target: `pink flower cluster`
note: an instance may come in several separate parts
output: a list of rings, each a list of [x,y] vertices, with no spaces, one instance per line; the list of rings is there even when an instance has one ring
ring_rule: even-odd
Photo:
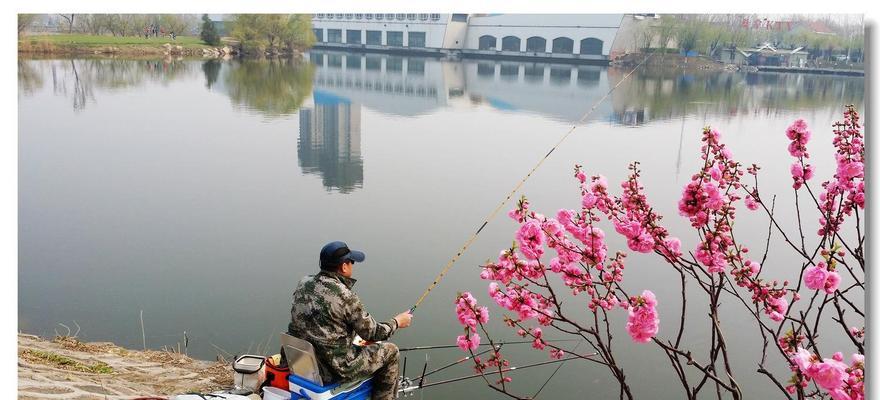
[[[810,266],[805,270],[804,277],[804,282],[807,287],[814,290],[823,290],[828,294],[833,294],[838,287],[841,279],[839,274],[827,265],[823,260],[814,265]]]
[[[509,283],[503,291],[496,282],[489,283],[489,296],[500,306],[510,311],[516,312],[520,321],[526,321],[534,319],[541,325],[549,325],[554,314],[549,300],[541,294],[532,292],[525,287],[514,283]]]
[[[865,205],[864,182],[864,139],[858,115],[853,106],[848,106],[844,114],[844,121],[836,123],[835,127],[833,144],[836,149],[836,156],[837,169],[833,179],[822,183],[824,191],[819,195],[821,216],[818,236],[833,235],[838,232],[846,216],[851,215],[856,208],[864,209]]]
[[[694,255],[701,264],[705,265],[710,273],[724,272],[731,262],[728,258],[733,241],[731,234],[731,224],[735,218],[735,202],[740,199],[736,191],[742,187],[740,180],[744,173],[737,162],[733,160],[731,151],[721,141],[721,136],[719,132],[708,127],[703,130],[701,157],[704,162],[700,172],[692,176],[692,181],[686,185],[679,203],[679,214],[689,218],[691,225],[702,233],[703,239],[697,246]]]
[[[798,160],[791,165],[790,171],[794,182],[792,187],[797,190],[808,180],[815,174],[812,166],[805,163],[804,159],[809,157],[809,153],[807,152],[806,145],[810,139],[811,133],[807,128],[806,121],[799,119],[786,129],[786,135],[791,141],[788,148],[790,154]]]
[[[808,381],[813,380],[835,400],[864,400],[864,354],[852,354],[850,365],[844,364],[842,355],[839,351],[833,355],[831,359],[825,358],[820,361],[819,357],[803,348],[798,348],[796,353],[791,356],[791,361],[795,370],[800,372],[804,379],[799,381],[796,377],[794,383],[786,388],[790,393],[794,393],[797,389],[796,385],[806,387]]]
[[[460,323],[465,329],[465,334],[457,336],[457,345],[464,351],[472,351],[479,347],[481,338],[476,332],[477,325],[487,323],[489,316],[486,306],[478,306],[475,298],[468,292],[460,293],[455,302],[456,306],[456,314]]]
[[[654,211],[649,203],[639,180],[640,174],[637,163],[632,163],[629,167],[630,173],[628,179],[621,183],[622,195],[614,200],[606,213],[614,225],[616,231],[627,238],[628,247],[634,251],[645,253],[656,251],[672,261],[681,255],[679,238],[669,236],[668,230],[659,223],[663,217]]]
[[[641,296],[636,296],[630,299],[631,307],[629,307],[626,329],[634,342],[641,343],[647,343],[656,335],[659,330],[659,318],[656,311],[656,307],[657,301],[654,293],[649,290],[644,290]]]
[[[748,209],[753,211],[759,209],[759,199],[756,191],[750,191],[744,198],[744,203]]]

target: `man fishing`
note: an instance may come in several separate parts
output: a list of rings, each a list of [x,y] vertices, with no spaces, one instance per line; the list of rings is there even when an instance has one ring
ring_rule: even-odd
[[[352,345],[356,334],[368,342],[385,341],[399,329],[409,327],[412,315],[406,311],[387,321],[377,322],[364,308],[357,295],[351,290],[356,281],[352,277],[354,264],[365,261],[365,253],[349,249],[345,242],[335,241],[323,246],[320,253],[320,273],[302,278],[293,294],[289,334],[312,343],[322,368],[320,372],[324,382],[353,381],[374,376],[372,399],[393,399],[396,393],[399,373],[399,350],[395,344],[388,342],[367,344],[363,346]]]

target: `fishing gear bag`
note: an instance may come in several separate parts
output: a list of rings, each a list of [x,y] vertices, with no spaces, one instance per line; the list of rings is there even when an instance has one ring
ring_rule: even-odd
[[[262,356],[250,355],[243,355],[234,360],[232,366],[234,373],[234,384],[236,388],[247,389],[253,392],[257,392],[261,387],[266,378],[266,371],[265,366],[266,362],[266,358]]]
[[[290,374],[290,370],[287,364],[284,360],[280,353],[266,359],[266,379],[262,386],[269,386],[286,390],[289,390],[288,378]]]

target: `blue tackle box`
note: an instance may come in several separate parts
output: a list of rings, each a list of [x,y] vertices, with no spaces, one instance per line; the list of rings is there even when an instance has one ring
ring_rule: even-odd
[[[372,377],[361,381],[345,383],[333,383],[326,386],[320,386],[309,380],[303,378],[294,374],[290,374],[288,378],[291,395],[292,400],[300,399],[317,400],[363,400],[370,399],[372,388]]]

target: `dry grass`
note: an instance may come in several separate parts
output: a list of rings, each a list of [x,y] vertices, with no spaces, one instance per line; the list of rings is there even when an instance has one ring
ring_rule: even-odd
[[[49,365],[59,369],[98,374],[109,374],[113,372],[113,368],[103,362],[99,362],[89,365],[61,355],[44,351],[32,349],[26,349],[19,352],[19,357],[26,361],[39,364]]]

